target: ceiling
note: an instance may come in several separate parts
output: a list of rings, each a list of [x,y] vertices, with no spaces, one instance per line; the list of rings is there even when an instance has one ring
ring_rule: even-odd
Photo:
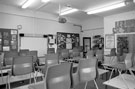
[[[26,9],[36,10],[49,13],[53,14],[58,15],[59,8],[59,4],[61,5],[61,9],[62,8],[66,6],[70,6],[78,9],[81,11],[74,13],[64,16],[75,18],[81,20],[87,19],[92,17],[92,18],[97,16],[101,16],[102,17],[114,14],[116,14],[129,11],[135,10],[135,4],[133,3],[131,3],[124,7],[114,10],[108,11],[106,12],[93,15],[87,15],[86,12],[87,11],[91,8],[99,7],[100,6],[110,3],[117,1],[122,1],[120,0],[50,0],[52,1],[46,4],[40,2],[40,0],[35,0],[35,2],[28,8]],[[27,0],[0,0],[0,4],[3,4],[12,6],[17,7],[21,7],[21,5]],[[133,1],[131,0],[126,0],[129,1]]]

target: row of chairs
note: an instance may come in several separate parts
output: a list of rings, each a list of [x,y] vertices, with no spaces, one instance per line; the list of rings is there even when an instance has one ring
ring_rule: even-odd
[[[12,63],[13,57],[22,56],[27,56],[25,55],[33,56],[34,63],[36,61],[37,53],[37,51],[21,50],[18,52],[14,51],[10,51],[2,52],[1,51],[0,60],[3,65],[3,66],[12,65]]]
[[[70,87],[75,88],[79,83],[86,82],[85,89],[86,89],[86,88],[88,81],[94,80],[94,82],[96,86],[97,89],[98,89],[98,87],[96,83],[95,79],[98,73],[96,72],[98,72],[97,69],[97,60],[96,58],[93,58],[89,59],[83,59],[79,60],[79,62],[77,70],[77,76],[79,77],[77,77],[79,81],[75,81],[74,79],[73,72],[73,64],[69,63],[68,62],[55,65],[48,67],[47,74],[45,81],[45,86],[42,88],[41,89],[69,89],[72,88]],[[42,85],[40,84],[37,84],[29,86],[29,89],[39,89],[39,87]],[[43,84],[44,86],[44,83]]]
[[[14,57],[13,59],[12,66],[10,71],[8,71],[8,75],[7,79],[8,77],[7,81],[8,85],[8,89],[11,89],[10,84],[10,78],[13,76],[19,76],[29,74],[30,78],[30,82],[31,84],[32,75],[34,79],[34,83],[36,83],[35,74],[34,76],[35,71],[34,67],[33,60],[32,56],[17,56],[19,57]]]
[[[62,59],[72,58],[80,56],[80,49],[78,48],[73,48],[72,52],[71,53],[69,49],[64,49],[58,48],[56,53],[60,56],[58,57]],[[55,50],[53,48],[49,48],[47,52],[47,54],[51,54],[55,53]],[[54,51],[53,52],[53,50],[54,50]]]
[[[1,78],[2,76],[2,81],[4,81],[3,76],[2,70],[5,69],[11,69],[11,71],[8,71],[8,81],[7,81],[9,88],[10,89],[10,77],[13,76],[24,75],[30,73],[30,74],[34,74],[35,72],[35,64],[37,64],[37,51],[22,50],[19,52],[14,52],[16,51],[10,52],[12,51],[8,52],[1,52],[0,59],[0,72],[1,70],[0,74],[2,75]],[[35,77],[34,75],[34,79],[35,81]]]

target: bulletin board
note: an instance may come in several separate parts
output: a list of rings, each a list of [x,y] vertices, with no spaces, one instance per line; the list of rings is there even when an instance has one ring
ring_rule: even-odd
[[[0,49],[1,53],[3,51],[18,51],[18,30],[14,29],[7,29],[3,28],[5,29],[1,28],[0,29]]]
[[[79,39],[79,34],[75,33],[67,33],[61,32],[57,32],[57,46],[58,48],[69,49],[74,49],[72,48],[80,46],[80,39],[79,41],[80,37]]]

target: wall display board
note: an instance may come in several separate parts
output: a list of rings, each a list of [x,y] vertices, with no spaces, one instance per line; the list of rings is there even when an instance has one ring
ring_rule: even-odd
[[[56,35],[48,35],[48,48],[54,48],[55,49],[55,53],[57,48],[56,39]]]
[[[107,49],[111,49],[115,47],[115,38],[114,34],[106,34],[105,37],[105,48]]]
[[[40,37],[35,35],[34,37],[34,35],[32,36],[33,35],[27,36],[26,37],[24,33],[24,36],[21,36],[20,41],[21,39],[20,44],[20,49],[26,49],[33,50],[37,50],[38,52],[38,56],[41,57],[39,56],[44,56],[47,52],[47,45],[48,41],[47,43],[47,37],[43,37],[43,35],[41,36]]]
[[[94,46],[93,44],[93,49],[97,48],[98,49],[102,49],[104,46],[104,39],[105,38],[101,37],[101,35],[97,35],[93,36],[93,42]]]
[[[115,27],[112,29],[113,33],[124,33],[135,32],[135,19],[130,19],[128,20],[116,21],[115,23]]]
[[[80,39],[79,41],[80,37],[79,39],[79,34],[75,33],[67,33],[61,32],[57,32],[57,47],[59,48],[70,49],[74,49],[72,48],[80,46]]]
[[[18,51],[18,30],[14,29],[6,29],[0,28],[0,51]]]

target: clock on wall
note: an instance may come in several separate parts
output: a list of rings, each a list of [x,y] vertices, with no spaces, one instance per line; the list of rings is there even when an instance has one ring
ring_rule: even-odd
[[[20,30],[22,29],[22,25],[17,25],[17,29]]]

